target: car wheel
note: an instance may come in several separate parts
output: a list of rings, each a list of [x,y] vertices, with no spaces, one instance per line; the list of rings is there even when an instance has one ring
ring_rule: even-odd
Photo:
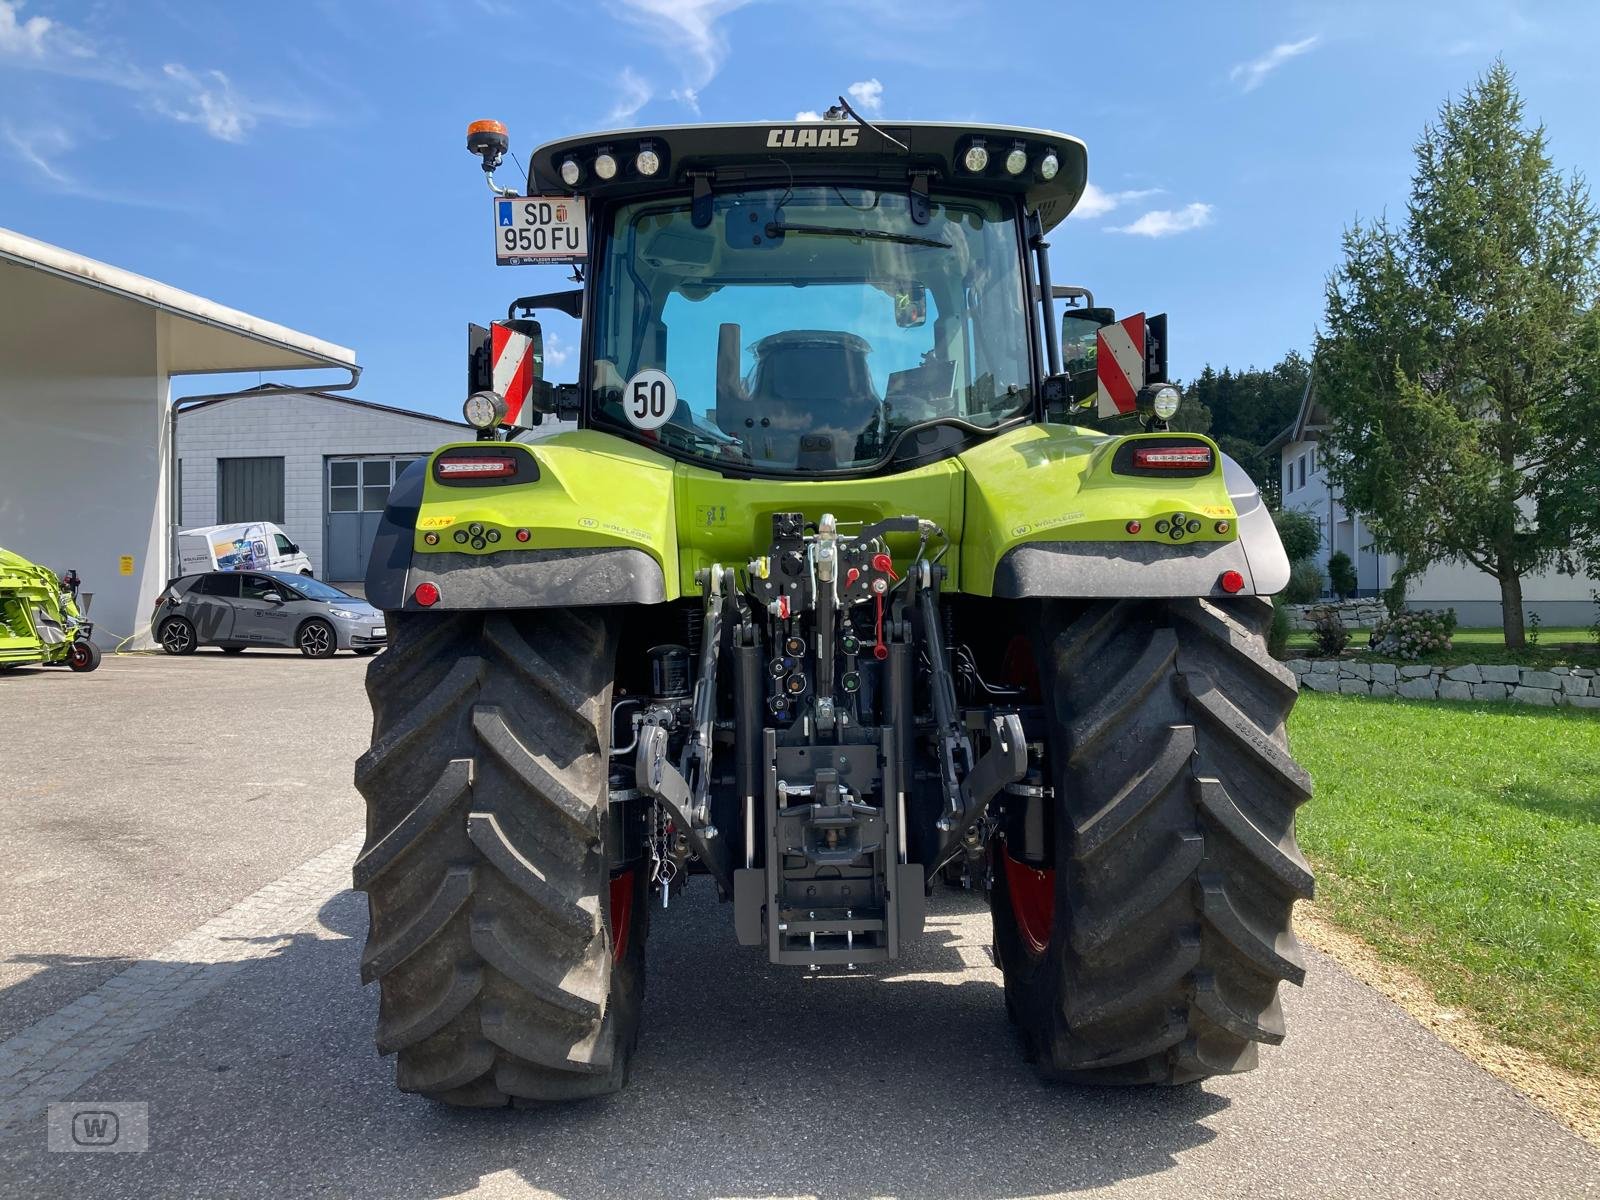
[[[161,627],[160,640],[164,651],[169,654],[178,655],[185,655],[193,653],[197,646],[197,639],[193,625],[186,618],[174,617],[168,619]]]
[[[246,648],[242,646],[226,646],[221,648],[225,654],[234,655],[242,654]]]
[[[309,578],[313,577],[313,572],[309,569],[302,569],[299,574],[304,577]]]
[[[314,619],[304,623],[297,636],[296,643],[303,654],[311,658],[323,658],[332,657],[337,649],[337,639],[333,627],[325,621]]]

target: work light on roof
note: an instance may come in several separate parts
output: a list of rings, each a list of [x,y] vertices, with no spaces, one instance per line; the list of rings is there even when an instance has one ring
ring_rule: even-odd
[[[610,181],[616,177],[618,170],[618,164],[616,158],[608,151],[597,155],[594,161],[594,170],[597,177],[604,181]]]
[[[636,169],[641,176],[650,177],[655,175],[659,172],[661,164],[659,156],[655,150],[647,143],[637,156],[635,162]]]
[[[968,171],[974,173],[981,173],[987,168],[989,156],[985,144],[982,139],[975,139],[969,146],[964,155],[963,164]]]
[[[1050,181],[1055,177],[1059,170],[1060,162],[1054,150],[1046,153],[1039,163],[1038,170],[1041,180]]]
[[[583,175],[582,165],[573,157],[566,157],[560,165],[560,174],[563,181],[568,187],[575,187],[581,182]]]
[[[1181,404],[1181,395],[1177,388],[1167,385],[1156,391],[1152,399],[1152,407],[1157,417],[1164,421],[1170,420],[1177,412]]]
[[[1019,142],[1014,145],[1005,158],[1004,165],[1007,172],[1013,176],[1020,175],[1027,167],[1027,157],[1026,150],[1023,144]]]

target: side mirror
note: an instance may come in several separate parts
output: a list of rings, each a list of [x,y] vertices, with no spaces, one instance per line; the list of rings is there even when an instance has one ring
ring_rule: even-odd
[[[1061,345],[1063,362],[1069,372],[1075,369],[1073,365],[1081,360],[1092,361],[1098,330],[1116,321],[1114,310],[1108,307],[1068,309],[1062,315]]]
[[[927,297],[925,284],[912,283],[895,293],[895,321],[898,328],[918,328],[924,325],[927,319]]]
[[[286,598],[280,593],[274,591],[270,591],[263,594],[262,599],[266,602],[276,604],[283,604]]]
[[[551,389],[544,386],[543,371],[544,363],[542,326],[531,317],[493,321],[489,328],[468,324],[468,394],[497,391],[494,384],[496,374],[509,381],[502,396],[506,411],[501,423],[511,426],[527,426],[538,423],[535,417],[558,411]]]

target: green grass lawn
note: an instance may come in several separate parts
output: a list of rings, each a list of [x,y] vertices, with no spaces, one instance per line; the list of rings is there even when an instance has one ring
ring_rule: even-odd
[[[1314,778],[1315,796],[1299,813],[1299,840],[1318,872],[1318,907],[1335,921],[1426,980],[1442,1003],[1465,1010],[1503,1039],[1584,1075],[1600,1076],[1600,716],[1591,711],[1417,702],[1302,693],[1289,725],[1292,749]]]
[[[1545,668],[1556,665],[1600,667],[1600,646],[1589,629],[1578,627],[1546,627],[1540,632],[1538,645],[1513,652],[1505,646],[1503,632],[1499,627],[1458,629],[1452,636],[1453,650],[1425,655],[1414,661],[1425,664],[1456,665],[1468,663],[1489,664],[1509,664]],[[1360,661],[1403,663],[1413,661],[1372,654],[1366,650],[1370,630],[1352,630],[1347,655],[1360,651]],[[1312,631],[1295,629],[1289,636],[1285,657],[1316,657]]]

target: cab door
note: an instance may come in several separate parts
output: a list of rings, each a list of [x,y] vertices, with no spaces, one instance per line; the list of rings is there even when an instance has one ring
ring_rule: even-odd
[[[235,614],[232,639],[240,644],[285,646],[293,646],[293,634],[303,605],[298,594],[281,582],[266,575],[245,573],[240,575],[240,597],[234,603]]]

